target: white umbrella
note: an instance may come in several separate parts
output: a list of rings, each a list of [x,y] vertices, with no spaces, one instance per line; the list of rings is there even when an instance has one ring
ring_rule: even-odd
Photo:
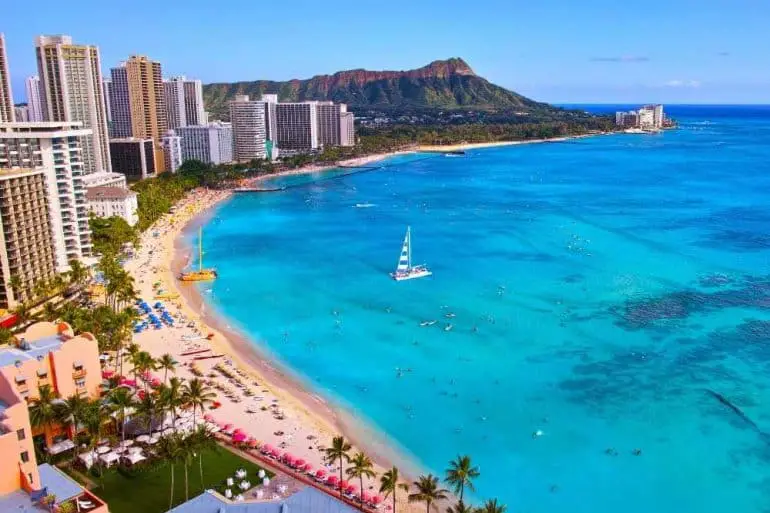
[[[238,502],[244,501],[244,496],[241,494],[240,494],[235,497],[235,501]]]
[[[225,490],[225,497],[229,499],[232,498],[232,492],[229,488]]]
[[[265,471],[262,469],[261,468],[258,472],[258,477],[261,479],[265,477]]]
[[[96,449],[96,452],[101,455],[102,454],[104,454],[109,453],[111,449],[107,446],[101,446]]]
[[[149,435],[144,434],[139,436],[136,439],[137,442],[142,443],[146,443],[149,441],[150,437]]]
[[[155,436],[153,436],[149,438],[147,442],[148,445],[153,445],[159,442],[159,437]]]
[[[226,481],[226,485],[229,487],[233,486],[234,480],[233,482],[233,478],[229,477]]]
[[[129,447],[134,444],[134,441],[130,439],[124,440],[126,441],[121,442],[120,447],[125,448]]]
[[[247,473],[244,469],[238,469],[235,474],[237,478],[242,479],[246,477]]]

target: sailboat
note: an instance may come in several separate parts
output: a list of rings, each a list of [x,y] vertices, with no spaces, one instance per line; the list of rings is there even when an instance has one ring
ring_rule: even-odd
[[[179,277],[180,281],[192,282],[195,281],[207,281],[215,279],[218,275],[214,269],[204,269],[203,266],[202,237],[202,228],[199,228],[198,247],[199,258],[198,259],[199,266],[197,271],[193,271],[181,273]]]
[[[411,229],[408,227],[402,247],[400,258],[395,272],[391,273],[391,277],[396,281],[400,281],[428,276],[432,276],[432,272],[424,265],[413,266],[411,258]]]

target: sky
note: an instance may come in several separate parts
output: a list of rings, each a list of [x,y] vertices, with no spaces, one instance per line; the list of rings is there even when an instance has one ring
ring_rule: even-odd
[[[461,57],[480,75],[497,84],[538,100],[554,103],[770,103],[770,0],[646,0],[640,3],[621,0],[386,0],[293,0],[268,2],[264,0],[134,0],[130,2],[79,0],[69,2],[4,0],[0,31],[5,35],[15,101],[25,101],[24,78],[35,73],[34,37],[41,34],[70,34],[76,43],[99,45],[104,73],[132,54],[143,54],[161,62],[165,76],[184,74],[207,83],[262,79],[281,80],[310,77],[346,69],[413,69],[438,59]]]

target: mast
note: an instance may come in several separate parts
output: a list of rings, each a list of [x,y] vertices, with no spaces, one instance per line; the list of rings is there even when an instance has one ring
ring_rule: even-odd
[[[199,272],[202,272],[202,227],[203,226],[199,227]]]
[[[407,230],[408,252],[408,267],[411,271],[412,266],[411,255],[412,251],[411,242],[411,229],[409,225]]]

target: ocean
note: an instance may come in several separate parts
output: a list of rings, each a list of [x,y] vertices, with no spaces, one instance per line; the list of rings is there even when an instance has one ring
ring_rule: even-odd
[[[680,121],[680,129],[656,135],[611,135],[562,142],[471,150],[463,157],[419,154],[395,157],[381,163],[381,169],[344,176],[344,172],[276,180],[285,192],[238,195],[220,207],[204,228],[205,259],[220,272],[218,281],[201,286],[211,306],[312,389],[382,434],[419,468],[442,476],[450,458],[468,453],[481,470],[472,501],[497,497],[513,512],[738,513],[770,510],[770,106],[672,106],[666,111]],[[403,282],[391,281],[407,226],[411,226],[414,262],[429,264],[433,277]],[[611,111],[623,107],[584,107]]]

